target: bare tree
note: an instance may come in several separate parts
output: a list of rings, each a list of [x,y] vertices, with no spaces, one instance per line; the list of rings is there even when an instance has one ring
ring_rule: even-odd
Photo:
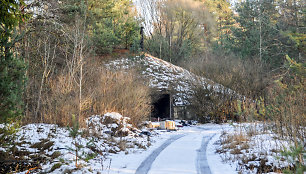
[[[84,15],[76,15],[75,17],[75,21],[73,26],[71,29],[68,25],[67,27],[67,31],[71,31],[65,33],[67,40],[72,45],[68,44],[68,48],[66,48],[66,66],[68,70],[69,75],[68,84],[70,85],[74,85],[74,84],[78,85],[79,89],[79,112],[77,118],[78,121],[82,113],[82,96],[83,84],[84,70],[83,68],[85,61],[87,50],[86,30],[87,28],[86,24],[87,18],[87,12],[85,11]],[[70,50],[70,46],[72,46],[71,52]]]
[[[44,32],[44,36],[43,40],[40,40],[41,43],[42,41],[43,49],[41,53],[41,63],[43,71],[42,73],[40,85],[38,95],[37,105],[35,111],[34,115],[34,119],[37,120],[39,111],[40,111],[41,102],[41,98],[43,89],[43,87],[45,84],[45,82],[48,78],[50,74],[54,67],[54,60],[56,55],[57,43],[51,43],[51,39],[52,35],[49,33],[45,31]],[[43,120],[42,113],[41,115],[41,121]]]
[[[201,48],[207,44],[203,44],[207,39],[207,31],[214,28],[214,21],[212,16],[202,2],[191,0],[145,0],[140,3],[141,8],[140,12],[144,19],[144,25],[149,40],[147,48],[151,54],[158,56],[163,59],[176,63],[180,60],[187,58]]]

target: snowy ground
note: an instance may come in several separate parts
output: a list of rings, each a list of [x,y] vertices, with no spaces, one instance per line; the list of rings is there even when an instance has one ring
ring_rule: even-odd
[[[139,153],[128,155],[124,155],[120,156],[116,155],[112,157],[113,162],[108,173],[135,174],[197,174],[225,174],[246,173],[250,174],[263,173],[279,173],[292,164],[282,157],[280,153],[284,148],[289,148],[291,144],[287,141],[278,139],[276,134],[268,130],[263,130],[263,123],[253,124],[248,123],[242,124],[234,124],[231,125],[227,124],[221,125],[211,124],[207,124],[189,127],[185,127],[178,131],[174,132],[166,132],[162,133],[157,137],[155,137],[155,144],[146,151]]]
[[[238,124],[234,123],[232,128],[222,132],[222,133],[216,140],[214,144],[215,151],[220,154],[219,159],[220,160],[232,165],[236,170],[237,172],[242,173],[254,174],[261,173],[280,173],[288,169],[293,170],[294,166],[298,160],[298,158],[291,155],[287,157],[282,154],[285,149],[289,149],[289,154],[293,154],[298,153],[290,150],[292,148],[294,143],[291,140],[290,142],[288,137],[282,137],[278,135],[273,132],[273,125],[257,122],[259,123],[246,123]],[[304,157],[302,157],[304,162],[304,168],[305,166],[305,147],[304,150]]]
[[[222,125],[208,124],[189,127],[185,127],[178,131],[161,133],[158,137],[155,137],[155,143],[146,151],[139,153],[126,155],[122,154],[112,156],[112,164],[109,170],[110,173],[133,174],[131,173],[142,174],[185,174],[200,173],[198,174],[207,173],[224,173],[225,170],[228,174],[235,173],[235,169],[228,164],[222,163],[221,159],[218,154],[215,153],[215,148],[213,142],[217,140],[216,137],[220,136],[222,131],[231,128],[227,125]]]
[[[127,123],[128,119],[116,113],[109,113],[102,116],[93,116],[89,118],[88,123],[89,130],[86,134],[78,135],[74,138],[71,137],[71,132],[66,128],[62,128],[55,125],[45,124],[30,124],[23,127],[18,133],[14,143],[5,147],[0,147],[0,174],[6,164],[11,164],[11,170],[23,174],[27,173],[29,168],[32,168],[32,173],[44,172],[49,173],[96,173],[119,174],[204,174],[265,173],[270,173],[277,172],[291,164],[282,158],[278,158],[280,150],[285,147],[289,147],[289,143],[285,141],[275,140],[275,134],[268,131],[263,132],[259,129],[262,124],[257,124],[256,131],[254,129],[253,124],[234,125],[226,124],[221,125],[213,124],[208,124],[184,127],[176,131],[154,130],[151,136],[141,135],[139,130],[133,127]],[[75,151],[76,145],[79,146],[78,151],[78,166],[75,165]],[[126,131],[126,136],[119,136]],[[17,163],[12,164],[15,160]]]
[[[141,131],[137,129],[128,123],[129,118],[124,117],[117,113],[108,113],[102,116],[92,116],[87,121],[87,128],[74,131],[70,128],[61,127],[51,124],[29,124],[20,128],[20,130],[16,133],[15,138],[11,137],[6,137],[7,141],[0,149],[0,173],[5,173],[12,171],[26,173],[29,168],[36,172],[59,173],[95,173],[106,169],[107,165],[107,158],[111,157],[111,154],[117,154],[120,152],[127,154],[134,152],[143,151],[150,145],[150,141],[147,136],[141,135]],[[73,137],[73,131],[77,133]],[[76,155],[78,161],[76,164]]]
[[[55,125],[45,124],[30,124],[21,128],[13,144],[0,148],[0,152],[8,157],[7,158],[1,157],[2,166],[10,164],[11,170],[21,174],[27,173],[30,167],[32,173],[44,172],[51,173],[84,173],[135,174],[143,174],[147,173],[152,174],[172,174],[213,173],[222,173],[225,169],[230,173],[235,173],[234,169],[229,166],[222,163],[220,159],[219,154],[215,154],[214,146],[210,140],[220,135],[222,131],[231,128],[227,125],[220,125],[210,124],[187,127],[184,127],[177,131],[154,130],[150,137],[139,135],[140,131],[132,127],[128,123],[122,124],[126,118],[116,113],[113,113],[102,116],[94,116],[89,118],[88,125],[91,129],[85,134],[76,135],[76,138],[71,137],[71,132],[66,128],[62,128]],[[78,166],[75,165],[75,153],[76,145],[79,146],[78,151]],[[128,131],[127,136],[119,137],[115,135],[122,131]],[[108,132],[108,134],[98,134],[102,132]],[[212,166],[209,161],[215,161]],[[109,124],[99,124],[103,122]]]

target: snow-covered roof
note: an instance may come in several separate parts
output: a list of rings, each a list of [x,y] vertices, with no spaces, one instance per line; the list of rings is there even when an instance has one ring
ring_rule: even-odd
[[[151,88],[155,88],[161,91],[166,90],[171,91],[175,106],[181,106],[190,104],[189,100],[194,93],[193,89],[194,85],[199,84],[210,88],[212,87],[215,91],[219,91],[227,88],[210,80],[206,78],[198,76],[191,72],[181,67],[172,64],[168,62],[155,57],[148,55],[143,56],[145,57],[136,57],[132,59],[126,58],[111,61],[106,64],[106,67],[113,70],[124,70],[135,69],[140,70],[140,74],[149,81],[149,85]]]

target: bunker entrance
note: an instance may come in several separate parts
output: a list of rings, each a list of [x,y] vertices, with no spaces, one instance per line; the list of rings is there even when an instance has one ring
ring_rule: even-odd
[[[161,94],[163,95],[159,95],[153,104],[153,108],[152,113],[151,115],[152,119],[160,118],[161,119],[170,118],[170,113],[171,105],[170,98],[170,94]]]

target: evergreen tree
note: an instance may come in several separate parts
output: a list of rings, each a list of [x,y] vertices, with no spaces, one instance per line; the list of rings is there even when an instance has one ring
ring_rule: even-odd
[[[247,1],[239,3],[236,10],[238,14],[235,18],[235,20],[238,26],[232,28],[233,37],[227,39],[225,47],[231,50],[242,59],[259,59],[263,63],[270,65],[272,67],[278,67],[282,65],[285,59],[285,55],[288,53],[289,49],[294,47],[294,43],[287,35],[283,35],[281,31],[276,24],[278,13],[275,2],[272,0],[255,1],[251,0],[245,0]]]
[[[233,27],[234,21],[233,16],[233,12],[231,8],[230,2],[227,0],[212,0],[208,1],[204,1],[205,6],[207,7],[211,14],[213,14],[216,22],[217,22],[217,33],[216,37],[217,41],[216,43],[219,45],[223,45],[223,40],[230,36],[231,35],[230,30],[231,27]]]
[[[14,45],[19,37],[13,35],[13,29],[18,23],[24,19],[22,15],[19,10],[22,3],[22,1],[1,1],[1,6],[0,8],[1,12],[0,23],[1,21],[0,30],[1,35],[0,40],[0,122],[6,122],[10,121],[15,117],[21,115],[22,111],[22,98],[25,79],[24,80],[25,70],[25,65],[22,59],[20,59],[14,51]]]
[[[102,1],[96,0],[89,0],[88,2],[89,10],[92,16],[92,35],[96,50],[97,53],[104,53],[111,52],[115,48],[128,48],[132,47],[135,40],[139,40],[139,36],[140,26],[139,22],[136,18],[133,10],[132,1],[128,0],[115,1],[111,0],[106,0]],[[137,45],[140,43],[136,43]]]
[[[283,35],[285,35],[291,38],[291,39],[295,44],[293,48],[292,46],[287,54],[291,57],[295,57],[295,59],[300,61],[305,57],[306,49],[306,44],[305,40],[306,36],[306,15],[305,17],[306,9],[306,5],[304,1],[302,0],[288,0],[286,1],[277,1],[279,16],[276,24],[278,28],[282,31]]]
[[[1,31],[0,40],[1,38],[1,42],[4,37],[9,37],[11,34],[11,30],[20,22],[25,19],[25,15],[20,10],[21,7],[23,7],[23,1],[2,0],[1,2],[0,9],[0,22],[1,26],[0,27]]]
[[[0,61],[0,92],[1,90],[0,97],[0,122],[7,122],[12,118],[20,115],[22,111],[22,106],[23,102],[22,100],[25,78],[25,65],[22,59],[19,58],[12,53],[14,42],[9,42],[9,38],[4,38],[6,39],[1,40]],[[9,30],[6,32],[10,32]]]

